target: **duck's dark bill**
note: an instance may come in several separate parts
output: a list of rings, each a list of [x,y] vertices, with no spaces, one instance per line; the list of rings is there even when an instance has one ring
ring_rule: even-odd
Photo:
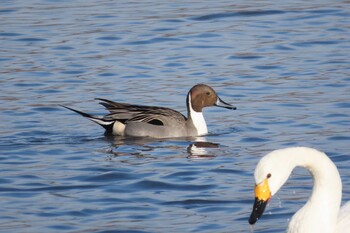
[[[254,225],[257,221],[262,215],[268,202],[269,201],[260,200],[257,198],[255,198],[255,200],[252,212],[249,219],[249,224]]]
[[[218,97],[217,101],[215,105],[215,106],[220,107],[226,108],[229,109],[236,110],[236,107],[232,105],[225,102]]]

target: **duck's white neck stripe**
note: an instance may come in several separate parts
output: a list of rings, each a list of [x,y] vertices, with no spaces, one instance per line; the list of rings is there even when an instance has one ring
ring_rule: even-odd
[[[198,135],[203,135],[208,133],[207,125],[206,123],[203,115],[202,112],[197,112],[193,110],[191,102],[191,96],[190,93],[188,98],[189,104],[189,109],[190,113],[189,113],[193,123],[197,131]]]

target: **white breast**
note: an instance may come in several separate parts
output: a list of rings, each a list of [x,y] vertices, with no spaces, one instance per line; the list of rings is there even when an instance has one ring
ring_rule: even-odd
[[[203,135],[208,133],[207,125],[206,123],[203,115],[202,112],[197,112],[190,108],[191,113],[191,117],[194,125],[197,130],[198,134],[199,135]]]

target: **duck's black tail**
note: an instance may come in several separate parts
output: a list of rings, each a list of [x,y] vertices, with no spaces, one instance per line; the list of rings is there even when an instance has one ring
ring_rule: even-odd
[[[92,121],[100,125],[104,128],[105,128],[107,134],[112,134],[113,128],[113,126],[116,120],[108,120],[100,117],[96,117],[91,115],[77,110],[63,105],[60,105],[60,106],[70,110],[79,114],[86,118],[87,118]]]

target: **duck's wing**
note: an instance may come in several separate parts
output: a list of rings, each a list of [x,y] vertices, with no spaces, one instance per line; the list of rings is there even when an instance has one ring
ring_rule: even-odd
[[[136,115],[132,118],[131,118],[126,122],[144,122],[155,125],[171,126],[176,125],[183,125],[186,120],[186,117],[179,112],[168,108],[158,108],[156,109],[152,109]]]
[[[143,111],[154,107],[149,106],[135,105],[119,102],[115,102],[105,99],[99,98],[95,98],[95,99],[100,101],[99,103],[104,106],[107,110],[111,112],[115,112],[124,109],[130,109],[130,111]]]
[[[337,226],[336,233],[344,233],[349,232],[350,226],[350,201],[349,201],[346,203],[341,207],[339,212]]]
[[[139,122],[144,122],[155,125],[166,125],[173,124],[173,121],[179,122],[183,122],[187,118],[179,112],[169,108],[152,106],[134,105],[125,103],[115,102],[109,100],[97,98],[101,101],[100,104],[104,106],[110,113],[103,118],[106,120],[117,120],[123,123],[134,121]]]
[[[97,98],[97,100],[99,100],[101,105],[105,107],[110,113],[103,118],[108,119],[112,119],[117,120],[123,123],[124,123],[130,119],[134,118],[135,116],[142,115],[149,111],[157,109],[162,109],[162,107],[146,106],[138,105],[134,105],[126,103],[117,102],[109,101],[111,100]]]

